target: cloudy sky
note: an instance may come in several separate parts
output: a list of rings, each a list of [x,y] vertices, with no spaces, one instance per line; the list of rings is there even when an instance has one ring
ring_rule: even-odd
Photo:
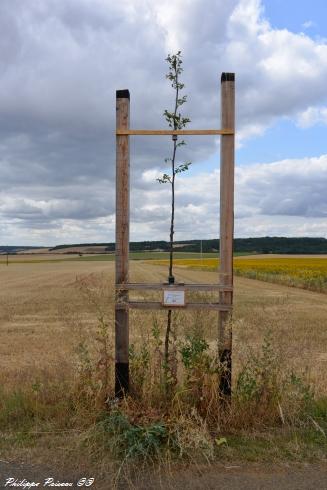
[[[173,92],[165,77],[167,53],[182,50],[184,63],[183,75],[188,102],[183,107],[185,114],[191,118],[190,128],[219,128],[220,73],[224,71],[236,72],[237,100],[236,204],[235,235],[239,237],[256,236],[327,236],[327,33],[326,0],[173,0],[0,0],[0,245],[53,245],[61,243],[114,241],[115,169],[115,90],[129,88],[131,95],[131,127],[136,128],[166,128],[162,110],[172,108]],[[179,155],[180,162],[191,159],[193,163],[188,173],[180,177],[177,188],[176,239],[217,237],[219,230],[219,140],[214,137],[187,137],[187,145]],[[171,139],[134,137],[131,141],[132,209],[131,240],[168,239],[169,217],[169,189],[155,180],[165,169],[164,159],[171,153]]]

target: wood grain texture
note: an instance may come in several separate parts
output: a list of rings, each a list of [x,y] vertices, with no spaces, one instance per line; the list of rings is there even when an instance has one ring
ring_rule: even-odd
[[[233,286],[233,245],[234,223],[234,155],[235,139],[234,135],[223,135],[221,139],[220,155],[221,159],[220,168],[220,274],[220,283],[229,286]],[[222,129],[227,128],[235,129],[235,79],[234,74],[223,74],[221,82],[221,125]],[[219,314],[218,336],[219,334],[219,350],[220,358],[228,359],[228,365],[231,369],[232,332],[228,321],[230,314],[223,311]],[[232,306],[233,299],[233,295],[232,291],[220,292],[220,302],[227,305]]]
[[[223,285],[217,284],[200,284],[194,283],[190,284],[186,283],[185,284],[175,283],[172,286],[167,283],[127,283],[125,284],[116,284],[116,290],[158,290],[169,289],[170,286],[174,289],[198,291],[231,291],[233,290],[232,286]]]
[[[230,135],[234,134],[233,129],[224,128],[226,129],[215,129],[193,130],[149,130],[141,129],[137,130],[125,129],[116,129],[116,135],[164,135],[162,136],[169,135]]]
[[[128,282],[129,242],[129,176],[130,170],[129,147],[129,136],[117,135],[116,140],[116,244],[115,267],[115,277],[116,283],[123,283]],[[127,309],[116,309],[115,314],[115,351],[116,373],[115,385],[116,387],[116,395],[120,396],[128,390],[129,336],[129,314]],[[121,97],[122,91],[116,96],[116,129],[129,129],[129,110],[130,104],[128,91],[125,92],[128,97]],[[120,289],[116,294],[116,303],[123,303],[128,301],[128,291]]]
[[[196,309],[225,311],[228,312],[231,310],[231,305],[229,305],[218,303],[204,303],[198,302],[188,303],[184,306],[163,306],[162,302],[150,301],[129,301],[124,304],[122,302],[121,304],[117,303],[116,306],[116,311],[128,311],[129,308],[135,309],[148,310],[160,310],[179,309],[183,309],[194,310]]]

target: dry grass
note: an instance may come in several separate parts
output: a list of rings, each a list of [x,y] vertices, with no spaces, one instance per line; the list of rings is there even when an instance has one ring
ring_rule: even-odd
[[[14,391],[29,394],[28,400],[33,406],[25,407],[24,414],[29,411],[35,415],[30,426],[21,427],[21,412],[17,412],[17,424],[14,440],[23,429],[29,433],[30,439],[19,440],[19,453],[34,461],[53,460],[57,466],[74,459],[76,466],[81,465],[86,450],[89,468],[93,464],[99,469],[99,454],[95,448],[93,428],[104,396],[103,386],[106,351],[110,362],[113,342],[113,292],[114,262],[70,262],[53,263],[0,265],[0,326],[1,336],[0,355],[1,371],[0,380],[3,392],[7,394]],[[324,347],[327,343],[327,303],[324,295],[303,290],[236,277],[235,284],[234,345],[234,381],[249,357],[250,348],[256,350],[262,343],[267,331],[271,330],[274,347],[286,368],[305,373],[305,378],[311,382],[318,396],[327,396],[327,358]],[[208,427],[196,422],[198,413],[184,414],[180,409],[183,397],[176,397],[170,417],[182,451],[189,445],[197,444],[206,458],[218,449],[206,444]],[[161,330],[165,321],[165,313],[148,313],[132,311],[130,325],[131,339],[140,353],[140,346],[151,346],[152,359],[160,360],[153,337],[154,322]],[[216,313],[210,312],[191,314],[180,312],[177,335],[182,338],[194,331],[201,332],[214,352],[217,327]],[[163,412],[159,410],[160,393],[153,392],[151,397],[148,384],[139,383],[143,395],[124,408],[133,422],[139,424],[160,419]],[[156,282],[166,278],[166,267],[155,266],[150,263],[131,262],[131,282]],[[187,282],[216,282],[217,274],[213,272],[176,269],[176,279]],[[212,399],[212,377],[206,377],[204,383],[206,400]],[[111,329],[104,345],[101,327],[104,321]],[[142,373],[142,361],[139,356],[133,366],[134,372]],[[17,443],[6,448],[7,454],[18,455]],[[107,471],[113,460],[101,460],[102,470]],[[150,371],[150,385],[156,373],[154,364]],[[279,420],[289,415],[283,405]],[[50,437],[40,437],[40,433],[49,431]],[[62,448],[59,454],[54,452],[59,443]],[[80,451],[81,440],[84,445],[84,453]],[[161,293],[150,293],[154,298]]]
[[[33,378],[33,374],[41,371],[56,372],[62,370],[62,365],[69,366],[74,357],[74,353],[81,336],[95,329],[97,322],[94,305],[86,301],[76,285],[76,278],[90,275],[101,276],[107,287],[108,298],[102,297],[108,315],[112,315],[112,291],[114,264],[107,262],[68,262],[61,263],[31,264],[0,266],[1,275],[0,294],[0,324],[1,334],[0,357],[2,375],[10,384],[13,378],[28,377]],[[327,303],[324,295],[292,288],[236,277],[235,282],[235,300],[234,355],[236,366],[241,358],[244,346],[254,346],[260,343],[267,328],[271,327],[285,357],[296,366],[309,369],[310,375],[316,386],[326,391],[325,375],[327,364],[325,349],[327,342]],[[131,262],[131,281],[162,281],[166,275],[165,267],[153,266],[149,263]],[[154,314],[133,311],[131,321],[131,339],[141,338],[145,339],[151,329]],[[177,278],[189,282],[213,282],[218,278],[214,272],[175,269]],[[215,313],[206,312],[206,316],[200,315],[207,339],[212,340],[216,337]],[[190,315],[186,315],[186,320],[182,329],[187,333]],[[147,297],[142,294],[133,293],[133,297]],[[158,317],[164,318],[164,313],[157,313]],[[151,297],[157,297],[158,293],[153,293]]]

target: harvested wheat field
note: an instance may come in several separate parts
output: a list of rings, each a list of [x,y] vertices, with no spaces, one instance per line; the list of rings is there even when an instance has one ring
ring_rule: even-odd
[[[81,335],[96,325],[95,305],[85,291],[89,286],[99,293],[98,301],[105,308],[108,318],[112,320],[114,268],[114,262],[82,262],[66,261],[64,262],[21,264],[17,263],[1,267],[0,300],[0,324],[2,340],[0,350],[1,376],[12,376],[18,379],[33,379],[33,374],[43,370],[54,373],[69,368]],[[326,295],[280,285],[235,277],[234,344],[236,365],[244,348],[258,345],[269,328],[283,355],[290,363],[307,369],[318,388],[327,391],[327,354],[324,347],[327,343],[327,302]],[[131,262],[131,281],[158,282],[165,279],[166,267],[139,262]],[[198,271],[176,268],[176,275],[179,280],[187,282],[214,282],[218,279],[215,272]],[[131,337],[145,334],[139,324],[140,312],[133,312],[136,321],[132,321]],[[207,333],[213,341],[215,334],[215,313],[206,312],[208,318]],[[151,318],[151,313],[144,313],[145,317]],[[83,281],[86,288],[83,293]],[[183,328],[187,329],[187,322]]]
[[[2,452],[4,458],[54,468],[63,474],[81,474],[82,468],[98,476],[99,485],[95,488],[110,488],[108,474],[117,475],[116,460],[110,457],[98,424],[103,412],[103,396],[112,390],[113,372],[113,298],[114,262],[65,260],[54,262],[0,264],[0,363],[1,399],[0,422],[3,435]],[[298,398],[290,404],[281,400],[271,419],[261,412],[256,420],[249,420],[250,410],[238,411],[216,421],[211,415],[203,423],[185,404],[181,414],[178,403],[167,420],[159,402],[157,386],[153,380],[158,369],[158,355],[164,333],[165,312],[156,313],[132,311],[130,324],[131,372],[135,392],[140,396],[123,409],[137,429],[148,423],[157,423],[158,417],[163,415],[164,424],[177,420],[178,433],[185,434],[179,442],[181,454],[197,461],[237,461],[244,458],[248,461],[314,460],[322,461],[326,452],[325,429],[318,418],[310,417],[310,439],[300,438],[294,428]],[[239,277],[235,277],[235,307],[233,323],[234,387],[243,379],[244,404],[249,390],[248,379],[240,378],[240,374],[250,358],[271,362],[271,352],[275,353],[271,367],[278,373],[289,373],[293,383],[306,398],[306,386],[310,386],[312,396],[325,400],[327,395],[327,303],[325,294]],[[176,349],[190,353],[189,336],[194,332],[200,333],[212,351],[216,350],[217,313],[208,312],[179,313],[176,317]],[[160,282],[167,277],[166,267],[146,261],[131,261],[131,282]],[[175,267],[175,276],[180,281],[210,283],[218,280],[215,272]],[[275,438],[275,430],[287,430],[286,436]],[[255,358],[263,343],[265,347],[263,357]],[[119,478],[126,474],[118,463]],[[144,293],[158,299],[160,293]],[[209,438],[209,432],[214,434],[213,444]],[[149,356],[155,360],[149,367]],[[128,470],[126,480],[132,478]],[[133,292],[133,297],[144,297]]]

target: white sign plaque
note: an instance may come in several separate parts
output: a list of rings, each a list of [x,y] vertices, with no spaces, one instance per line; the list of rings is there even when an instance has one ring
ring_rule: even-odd
[[[163,290],[163,305],[166,306],[185,306],[185,290],[180,290],[166,289],[168,290]]]

